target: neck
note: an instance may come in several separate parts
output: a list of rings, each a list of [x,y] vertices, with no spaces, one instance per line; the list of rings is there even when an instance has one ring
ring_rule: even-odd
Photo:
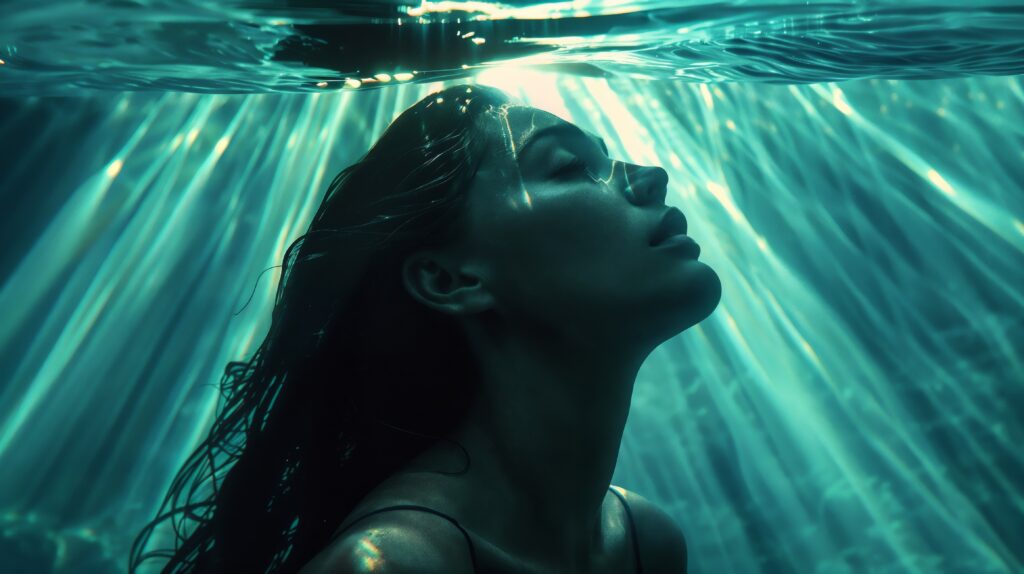
[[[459,478],[460,494],[470,510],[466,516],[480,515],[471,528],[505,544],[508,551],[561,565],[568,570],[584,569],[589,559],[600,551],[602,505],[616,463],[635,378],[646,352],[627,352],[622,345],[557,344],[534,337],[499,338],[478,333],[473,338],[482,374],[480,392],[465,421],[450,437],[464,446],[471,457],[471,469]],[[449,455],[447,468],[462,468],[464,457]],[[440,448],[454,450],[447,442]]]

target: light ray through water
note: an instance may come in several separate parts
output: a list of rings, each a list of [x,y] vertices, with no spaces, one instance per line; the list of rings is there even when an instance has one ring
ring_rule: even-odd
[[[1024,216],[1023,95],[1018,77],[911,82],[876,80],[803,86],[700,85],[573,77],[507,70],[478,78],[605,138],[613,158],[666,168],[670,176],[668,203],[681,207],[707,261],[723,278],[722,304],[710,318],[659,348],[641,371],[614,481],[666,507],[686,533],[694,572],[1009,572],[1024,568],[1022,457],[1024,302]],[[251,354],[266,327],[280,269],[263,274],[247,309],[235,318],[261,271],[279,263],[288,244],[306,228],[332,175],[355,160],[399,112],[441,84],[309,96],[137,94],[67,103],[61,113],[99,118],[69,146],[52,130],[25,159],[59,153],[70,169],[63,178],[47,172],[21,174],[18,193],[60,193],[65,202],[19,207],[23,222],[6,220],[14,251],[7,254],[0,306],[9,312],[0,329],[0,468],[0,506],[12,522],[29,511],[61,527],[89,527],[120,558],[137,529],[150,518],[172,474],[214,415],[215,383],[226,362]],[[54,101],[22,100],[1,137],[16,137],[42,116],[58,113]]]

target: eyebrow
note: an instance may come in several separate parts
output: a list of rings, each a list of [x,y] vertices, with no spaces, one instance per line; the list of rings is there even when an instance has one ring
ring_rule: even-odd
[[[574,124],[570,123],[560,123],[540,129],[532,134],[523,144],[518,151],[517,156],[517,161],[528,149],[532,144],[542,138],[543,136],[560,133],[565,133],[577,135],[582,135],[599,143],[607,155],[608,149],[603,138],[590,135]]]

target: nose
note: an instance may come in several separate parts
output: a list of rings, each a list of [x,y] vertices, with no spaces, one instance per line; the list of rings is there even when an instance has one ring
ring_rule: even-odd
[[[626,163],[624,170],[626,175],[625,179],[626,185],[626,194],[631,203],[642,206],[651,204],[658,205],[664,205],[667,192],[668,174],[663,168],[654,166],[642,166]]]

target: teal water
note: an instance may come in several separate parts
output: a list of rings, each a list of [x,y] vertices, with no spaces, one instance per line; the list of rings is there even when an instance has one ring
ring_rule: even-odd
[[[683,209],[705,260],[722,278],[722,303],[711,317],[658,348],[640,372],[613,482],[647,496],[669,512],[688,537],[691,573],[1007,573],[1024,571],[1024,241],[1024,112],[1022,8],[1008,2],[967,9],[955,3],[717,3],[675,8],[668,2],[473,3],[454,13],[392,3],[337,10],[306,4],[85,2],[6,3],[0,26],[0,199],[0,310],[0,572],[124,572],[131,538],[154,514],[174,472],[215,414],[217,381],[225,363],[251,353],[264,335],[276,287],[277,266],[287,245],[305,229],[331,177],[362,154],[397,114],[429,92],[459,80],[493,85],[604,137],[613,157],[666,168],[670,176],[668,202]],[[345,58],[326,58],[339,26],[352,43]]]

